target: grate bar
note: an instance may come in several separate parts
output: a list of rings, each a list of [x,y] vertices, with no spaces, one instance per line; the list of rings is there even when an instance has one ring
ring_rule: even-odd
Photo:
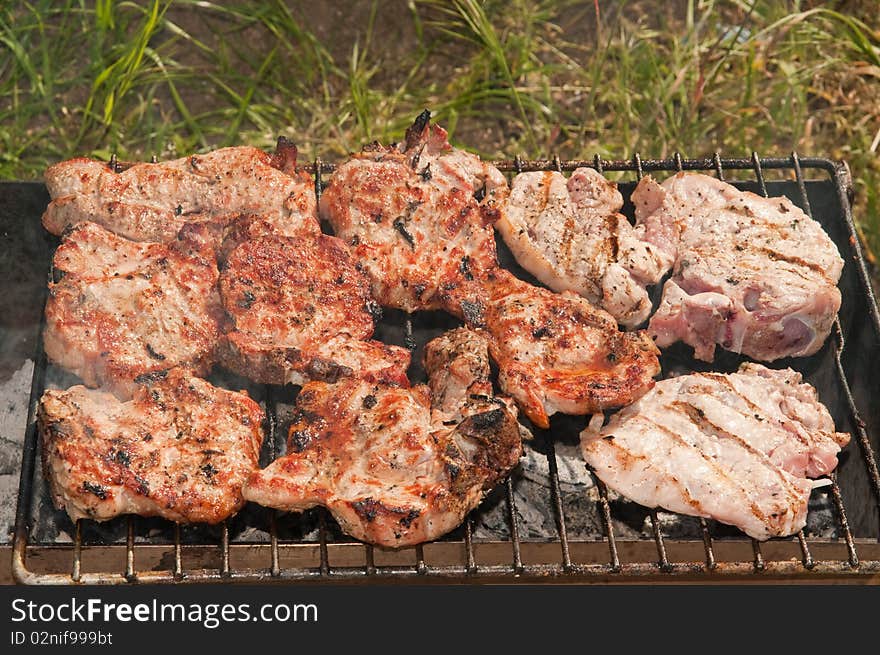
[[[229,532],[228,519],[222,523],[221,532],[221,566],[220,570],[221,576],[226,577],[230,575],[229,537]]]
[[[548,433],[544,437],[547,449],[547,456],[551,485],[551,495],[560,543],[562,559],[563,570],[570,571],[572,566],[569,543],[567,533],[563,503],[554,444]]]
[[[466,570],[468,574],[473,574],[477,572],[475,554],[473,540],[473,520],[469,514],[465,521],[465,527],[464,536],[466,555]]]
[[[815,563],[806,540],[803,528],[797,534],[798,541],[802,552],[802,562],[805,569],[811,570],[815,567]]]
[[[324,508],[318,508],[319,538],[320,560],[320,574],[327,577],[330,573],[328,548],[327,543],[327,537],[326,514]]]
[[[81,578],[81,566],[82,544],[82,519],[78,519],[75,523],[74,548],[71,577],[74,582],[80,582]]]
[[[621,568],[617,546],[614,533],[610,505],[608,500],[607,489],[604,484],[589,467],[586,468],[594,479],[599,497],[598,503],[605,533],[608,541],[610,562],[611,569],[616,572],[621,570]]]
[[[752,565],[756,573],[763,572],[766,568],[766,563],[763,556],[760,542],[753,538],[751,540],[753,552],[753,560]]]
[[[266,408],[267,438],[271,460],[274,461],[278,456],[279,449],[278,445],[277,402],[272,385],[266,385]],[[270,551],[270,572],[273,577],[278,577],[280,573],[280,567],[277,528],[277,511],[271,509],[269,517]]]
[[[652,526],[652,530],[659,558],[658,565],[662,571],[667,572],[671,571],[671,566],[668,560],[664,539],[660,527],[656,509],[651,509],[650,514],[650,518]]]
[[[416,544],[415,549],[417,562],[416,566],[416,570],[419,575],[424,575],[428,573],[428,567],[425,561],[424,556],[424,551],[423,544]]]
[[[757,152],[753,151],[751,159],[753,168],[761,189],[761,192],[764,197],[768,197],[768,193],[763,173],[761,162]]]
[[[375,565],[374,554],[374,549],[373,545],[369,544],[365,544],[365,575],[370,576],[375,575],[377,570]]]
[[[183,577],[182,556],[181,537],[181,529],[180,524],[175,522],[174,525],[174,561],[172,574],[175,580],[181,580]]]
[[[137,578],[134,566],[135,559],[134,550],[134,536],[135,516],[128,514],[127,519],[126,556],[126,563],[124,577],[130,582],[134,582]]]
[[[831,476],[832,481],[831,488],[832,496],[838,515],[842,531],[843,531],[848,553],[848,559],[851,566],[855,568],[859,566],[859,559],[857,554],[853,536],[850,530],[843,502],[837,481],[837,473],[835,470]]]
[[[513,559],[512,566],[514,574],[519,575],[523,570],[523,566],[521,556],[521,549],[515,499],[513,491],[512,479],[508,477],[505,483],[510,528],[511,532],[511,542]]]
[[[706,569],[709,571],[713,571],[717,566],[716,558],[714,553],[711,534],[709,530],[708,522],[704,518],[700,518],[699,520],[702,538],[706,555]]]

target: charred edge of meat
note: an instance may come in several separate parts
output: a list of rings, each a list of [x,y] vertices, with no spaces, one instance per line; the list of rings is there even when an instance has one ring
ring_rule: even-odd
[[[245,290],[242,295],[242,298],[237,301],[238,306],[243,309],[250,309],[252,305],[255,301],[256,297],[251,291]]]
[[[431,113],[428,109],[424,109],[416,118],[411,126],[406,130],[405,137],[405,150],[407,151],[414,147],[420,140],[422,135],[430,121]]]
[[[101,500],[106,500],[109,496],[108,492],[106,488],[99,484],[84,481],[82,487],[83,491],[94,494],[96,496]]]
[[[378,321],[382,319],[383,313],[381,306],[375,300],[371,299],[366,301],[365,306],[366,310],[372,317],[374,321]]]
[[[370,497],[368,497],[362,500],[353,502],[351,506],[356,513],[367,522],[372,522],[376,517],[379,511],[382,507],[381,503]]]
[[[420,515],[420,511],[415,509],[411,509],[406,515],[399,520],[399,522],[403,527],[409,528],[415,519],[417,519]]]
[[[124,450],[116,450],[112,455],[111,459],[122,466],[127,468],[130,466],[131,460],[129,453]]]
[[[289,447],[292,452],[300,453],[306,449],[310,443],[312,438],[310,432],[307,430],[294,430],[290,432],[289,443]]]
[[[270,166],[288,174],[295,171],[298,154],[298,148],[292,141],[283,136],[279,136],[277,140],[275,152],[270,159]]]
[[[411,158],[410,166],[414,170],[417,168],[421,155],[427,145],[423,142],[420,147]]]
[[[354,371],[349,367],[329,360],[318,358],[314,358],[309,364],[307,368],[307,372],[313,380],[321,381],[331,383],[337,382],[340,378],[353,376]]]
[[[361,151],[364,153],[376,152],[385,150],[385,147],[377,140],[375,140],[362,146]]]
[[[200,467],[201,472],[203,473],[208,480],[212,480],[214,475],[215,475],[220,471],[210,463],[208,463]]]
[[[148,385],[152,383],[163,379],[167,377],[168,371],[167,369],[164,370],[152,371],[140,374],[134,378],[134,383],[139,384]]]
[[[66,274],[65,271],[54,266],[52,268],[52,282],[56,284],[62,281]]]
[[[414,238],[407,228],[403,217],[398,217],[393,221],[393,226],[403,237],[409,244],[412,250],[413,248],[414,250],[415,244]]]
[[[430,167],[430,162],[425,167],[419,174],[423,181],[429,181],[432,179],[432,175]]]
[[[154,350],[150,344],[146,342],[145,347],[150,357],[159,361],[163,361],[167,358],[164,355]]]
[[[376,396],[369,394],[364,397],[362,402],[364,409],[371,409],[376,406],[377,402]]]
[[[473,275],[470,268],[470,257],[466,254],[461,260],[459,269],[462,274],[466,280],[471,281],[475,278]]]
[[[474,302],[463,300],[460,304],[463,315],[466,322],[469,326],[478,327],[484,327],[484,318],[483,316],[484,308],[482,304],[478,302]]]
[[[473,193],[473,197],[478,203],[483,201],[486,195],[486,188],[485,184],[477,188]]]

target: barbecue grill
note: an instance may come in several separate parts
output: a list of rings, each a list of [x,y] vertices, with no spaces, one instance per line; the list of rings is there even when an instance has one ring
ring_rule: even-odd
[[[828,487],[814,490],[806,529],[794,536],[760,543],[716,522],[647,510],[614,495],[588,471],[583,461],[570,456],[585,418],[554,417],[550,431],[535,431],[526,462],[452,533],[436,542],[392,552],[346,538],[323,508],[297,515],[283,514],[250,505],[220,526],[181,526],[159,519],[124,517],[102,524],[82,520],[72,524],[65,513],[52,510],[38,462],[40,456],[34,414],[46,386],[75,382],[47,363],[40,340],[35,354],[14,534],[12,571],[17,581],[30,584],[97,584],[209,582],[407,580],[419,582],[535,581],[548,580],[562,582],[680,580],[717,582],[727,580],[862,580],[880,575],[880,481],[876,453],[880,447],[880,317],[851,215],[851,180],[846,163],[808,157],[762,158],[726,159],[717,154],[706,159],[648,159],[564,161],[559,158],[493,162],[504,173],[593,167],[602,173],[622,172],[619,187],[627,201],[623,212],[633,214],[628,198],[638,178],[650,172],[704,171],[763,195],[787,195],[828,231],[846,261],[840,284],[844,302],[830,337],[817,355],[773,363],[797,369],[816,387],[840,430],[853,434]],[[267,410],[266,435],[262,466],[283,452],[286,419],[295,389],[258,385],[228,377],[221,380],[234,388],[246,388]],[[408,316],[388,309],[377,329],[378,338],[415,347],[414,362],[420,359],[420,346],[456,321],[430,313]],[[664,377],[675,371],[710,369],[682,347],[673,347],[661,357]],[[334,165],[317,160],[308,166],[318,197]],[[721,352],[711,369],[733,371],[744,358]],[[517,267],[499,239],[501,263],[525,276]],[[527,498],[524,490],[529,484],[540,491]],[[117,171],[126,167],[114,157],[110,162]],[[411,375],[417,380],[423,373],[415,363]],[[530,466],[541,469],[537,486]]]

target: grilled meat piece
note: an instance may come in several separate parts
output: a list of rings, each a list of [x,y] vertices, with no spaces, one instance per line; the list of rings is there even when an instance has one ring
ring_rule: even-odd
[[[728,350],[766,361],[795,356],[806,356],[817,352],[828,336],[842,301],[837,285],[844,264],[834,243],[818,224],[786,198],[764,198],[704,175],[680,173],[659,185],[649,177],[643,178],[633,195],[637,219],[657,225],[656,233],[665,233],[670,255],[674,252],[674,273],[664,286],[662,301],[648,328],[661,348],[681,340],[694,348],[696,358],[712,362],[716,343]]]
[[[351,245],[357,258],[371,279],[373,295],[381,304],[410,311],[441,308],[464,320],[469,327],[490,331],[492,357],[500,364],[502,389],[514,397],[537,426],[548,427],[548,415],[559,409],[580,414],[625,404],[649,388],[658,369],[656,350],[641,334],[620,335],[613,319],[574,294],[558,296],[516,280],[498,266],[491,224],[500,216],[498,205],[508,193],[502,175],[495,169],[448,144],[445,131],[429,124],[424,113],[408,131],[405,142],[387,149],[375,144],[338,167],[321,199],[320,211],[341,238]],[[555,354],[557,347],[574,357],[570,364],[561,365],[562,358]],[[506,318],[507,311],[526,318],[526,322]],[[620,364],[607,363],[608,356],[621,356]],[[587,337],[589,344],[571,341]],[[624,371],[622,380],[613,379]]]
[[[631,403],[654,385],[653,377],[660,372],[656,346],[644,332],[622,333],[611,316],[569,290],[559,294],[527,284],[505,271],[497,271],[491,284],[492,297],[485,312],[485,330],[490,340],[490,351],[499,368],[499,382],[503,390],[513,396],[533,423],[542,428],[549,428],[549,416],[558,411],[569,414],[585,414]]]
[[[593,169],[577,168],[567,180],[561,173],[552,171],[521,173],[514,178],[511,192],[496,226],[520,265],[558,293],[565,290],[576,292],[610,313],[622,326],[633,327],[645,321],[652,308],[645,285],[656,284],[671,265],[664,252],[653,245],[647,224],[641,223],[633,227],[620,212],[624,200],[615,185]]]
[[[81,158],[61,162],[50,167],[44,176],[52,201],[43,216],[43,225],[51,233],[61,235],[68,226],[84,221],[96,222],[118,234],[137,241],[172,241],[185,224],[195,222],[217,222],[225,225],[242,213],[257,213],[277,224],[284,234],[319,234],[313,181],[307,174],[294,171],[295,151],[291,154],[289,143],[281,143],[275,157],[253,147],[232,147],[161,163],[141,163],[117,174],[104,162]]]
[[[521,453],[521,436],[514,409],[501,399],[492,397],[485,342],[475,333],[462,328],[428,343],[426,364],[432,383],[409,388],[381,385],[350,378],[331,384],[315,381],[304,386],[297,400],[298,415],[290,429],[288,452],[265,469],[254,473],[243,488],[246,499],[286,511],[300,511],[319,505],[328,507],[345,532],[366,542],[393,548],[430,541],[455,528],[492,488],[516,466]]]
[[[498,217],[498,204],[507,194],[506,180],[500,172],[475,156],[450,146],[445,130],[428,122],[424,113],[408,133],[406,143],[385,147],[373,144],[340,165],[322,194],[320,206],[321,216],[330,222],[336,235],[345,241],[370,278],[373,296],[383,305],[408,311],[444,309],[461,318],[482,296],[481,277],[497,266],[492,224]]]
[[[197,374],[207,373],[212,365],[223,313],[216,287],[218,273],[213,249],[201,226],[187,226],[178,239],[170,243],[138,243],[120,237],[94,223],[84,222],[72,227],[55,253],[53,261],[53,281],[49,286],[44,337],[45,350],[49,360],[75,373],[90,387],[102,387],[123,399],[131,397],[137,381],[177,366],[188,366]]]
[[[72,520],[87,518],[102,521],[124,514],[161,517],[181,523],[218,523],[238,511],[245,504],[240,491],[246,476],[257,467],[262,438],[262,409],[245,394],[219,389],[181,369],[173,369],[138,387],[132,400],[124,403],[109,394],[76,386],[66,390],[46,390],[39,404],[37,419],[42,440],[44,469],[55,505],[66,510]]]
[[[849,435],[835,432],[833,420],[812,386],[802,382],[801,375],[789,369],[771,370],[759,364],[745,363],[736,374],[696,373],[661,381],[641,399],[613,416],[608,425],[597,431],[589,428],[580,435],[584,458],[607,485],[627,497],[648,507],[663,507],[674,512],[714,519],[736,526],[757,540],[793,534],[805,525],[809,495],[816,484],[808,479],[828,474],[837,466],[837,453],[849,442]]]
[[[244,241],[231,252],[220,278],[220,291],[224,306],[235,326],[224,336],[219,355],[222,365],[257,382],[279,384],[290,383],[302,385],[309,380],[334,381],[338,378],[352,375],[384,384],[408,385],[406,373],[411,353],[406,349],[369,340],[374,331],[374,317],[370,310],[379,309],[370,298],[368,280],[356,267],[346,247],[339,239],[323,235],[305,238],[287,237],[269,234]],[[249,227],[251,233],[259,233],[261,229],[256,222]]]

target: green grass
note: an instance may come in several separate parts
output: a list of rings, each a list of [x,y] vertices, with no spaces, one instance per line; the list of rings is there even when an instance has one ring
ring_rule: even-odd
[[[479,0],[338,3],[169,1],[100,2],[33,0],[0,8],[0,178],[38,178],[49,163],[75,155],[166,158],[228,144],[249,143],[269,147],[280,134],[296,140],[304,157],[337,158],[371,140],[396,139],[422,107],[430,107],[459,143],[488,156],[558,154],[563,157],[685,154],[693,157],[717,150],[730,155],[803,153],[847,159],[857,187],[856,215],[871,252],[880,254],[880,19],[874,2],[688,1],[671,9],[653,2]]]

